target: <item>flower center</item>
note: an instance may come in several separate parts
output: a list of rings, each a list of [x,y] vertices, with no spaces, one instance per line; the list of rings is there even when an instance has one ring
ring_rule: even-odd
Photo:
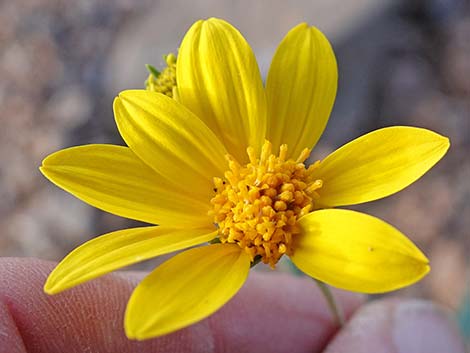
[[[252,147],[247,148],[250,163],[244,166],[240,165],[232,156],[227,156],[229,167],[223,178],[214,178],[214,190],[216,194],[211,200],[213,208],[209,212],[219,230],[219,238],[222,243],[236,243],[250,255],[252,262],[260,260],[273,267],[284,254],[292,254],[292,239],[300,232],[297,222],[299,218],[315,209],[315,202],[319,197],[316,190],[322,187],[322,180],[314,179],[312,175],[313,170],[319,165],[320,160],[306,168],[304,162],[309,156],[309,149],[304,149],[296,160],[290,159],[286,160],[287,152],[287,145],[281,145],[278,156],[272,154],[272,144],[266,140],[258,159]]]
[[[165,58],[166,63],[167,67],[160,72],[159,72],[154,69],[151,72],[145,83],[146,89],[152,91],[165,94],[170,97],[174,97],[174,88],[176,88],[176,56],[170,52]]]

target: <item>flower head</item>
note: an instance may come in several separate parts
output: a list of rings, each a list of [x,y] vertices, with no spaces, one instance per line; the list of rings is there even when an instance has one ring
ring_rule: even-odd
[[[174,92],[173,92],[176,87],[176,56],[171,53],[164,57],[167,67],[161,72],[157,71],[153,66],[147,64],[147,68],[149,71],[149,75],[145,83],[147,90],[164,94],[170,97],[174,97]]]
[[[122,267],[163,254],[210,242],[209,245],[184,251],[162,264],[138,285],[130,299],[125,317],[125,330],[130,338],[142,339],[166,334],[207,317],[227,302],[242,286],[252,264],[260,260],[272,267],[286,254],[306,274],[334,286],[349,290],[370,293],[390,291],[414,283],[429,271],[428,260],[415,245],[397,230],[379,219],[358,212],[333,208],[379,199],[399,191],[415,181],[441,159],[449,147],[448,139],[426,129],[400,126],[373,131],[346,144],[321,161],[308,165],[305,161],[325,128],[336,95],[337,69],[334,54],[328,41],[318,29],[301,24],[292,29],[279,45],[264,86],[252,50],[239,32],[222,19],[195,22],[183,39],[176,62],[176,79],[171,96],[151,91],[124,91],[115,99],[114,108],[117,126],[128,147],[109,145],[90,145],[68,148],[45,158],[41,170],[52,182],[91,205],[117,215],[158,225],[116,231],[96,238],[75,249],[52,272],[45,285],[45,292],[53,294]]]

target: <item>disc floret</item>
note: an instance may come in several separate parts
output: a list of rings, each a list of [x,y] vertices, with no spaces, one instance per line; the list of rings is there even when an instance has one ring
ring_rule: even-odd
[[[222,243],[232,243],[237,244],[248,253],[253,261],[258,258],[273,267],[284,254],[291,254],[293,250],[293,239],[299,232],[298,219],[314,210],[319,196],[316,190],[322,187],[322,180],[312,178],[312,171],[319,165],[319,161],[306,168],[305,162],[311,152],[307,149],[303,150],[296,160],[287,159],[287,145],[281,145],[278,156],[272,154],[272,144],[266,140],[258,159],[252,146],[248,148],[249,163],[243,166],[231,156],[227,156],[229,170],[225,173],[224,178],[214,178],[214,190],[216,194],[211,200],[212,208],[210,212],[219,231],[219,238]]]

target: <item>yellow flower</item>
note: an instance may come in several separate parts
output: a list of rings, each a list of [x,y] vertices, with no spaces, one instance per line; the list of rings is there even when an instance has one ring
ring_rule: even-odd
[[[428,260],[415,245],[397,230],[379,219],[354,211],[332,208],[376,200],[399,191],[418,179],[444,155],[449,147],[448,139],[428,130],[402,126],[379,129],[349,142],[321,161],[306,167],[304,162],[325,128],[335,97],[337,85],[337,66],[331,46],[320,30],[301,24],[292,29],[279,45],[264,86],[253,52],[241,34],[228,23],[218,19],[195,22],[183,39],[176,64],[177,99],[149,91],[124,91],[114,102],[115,119],[121,135],[129,147],[102,144],[73,147],[55,153],[45,158],[41,170],[53,183],[93,206],[117,215],[158,225],[117,231],[93,239],[70,253],[52,272],[45,285],[45,292],[54,294],[122,267],[163,254],[216,240],[209,245],[184,251],[161,265],[139,284],[130,298],[125,316],[125,329],[129,338],[144,339],[169,333],[203,319],[224,305],[243,285],[252,263],[260,260],[272,266],[285,254],[305,273],[330,285],[349,290],[370,293],[390,291],[410,284],[422,278],[429,270]]]

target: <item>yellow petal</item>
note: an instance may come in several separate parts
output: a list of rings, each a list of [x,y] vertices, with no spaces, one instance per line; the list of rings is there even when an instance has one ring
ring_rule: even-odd
[[[52,154],[43,161],[43,165],[40,169],[44,175],[56,185],[95,207],[120,216],[155,224],[162,224],[179,228],[187,227],[200,228],[212,223],[211,219],[207,215],[210,206],[207,200],[198,198],[191,194],[185,194],[175,189],[145,164],[127,147],[108,145],[85,145],[62,150]]]
[[[106,234],[91,240],[78,247],[63,259],[52,272],[49,276],[44,288],[45,292],[49,294],[55,294],[89,280],[123,267],[164,254],[183,249],[209,241],[215,237],[217,232],[206,229],[179,230],[159,226],[155,227],[144,227],[121,230]]]
[[[336,59],[331,46],[326,37],[316,28],[303,23],[292,29],[281,42],[273,58],[267,79],[266,88],[266,93],[268,105],[268,130],[267,137],[273,144],[274,151],[278,149],[281,144],[288,144],[289,150],[289,156],[297,156],[305,148],[313,148],[320,137],[327,123],[336,95],[338,76]]]
[[[318,191],[320,195],[319,203],[323,206],[336,206],[356,204],[370,201],[385,197],[401,190],[418,179],[444,156],[450,145],[447,138],[426,129],[400,126],[376,130],[360,137],[343,146],[324,159],[312,176],[323,180],[323,186]]]
[[[348,290],[366,293],[378,293],[394,290],[412,284],[420,279],[429,272],[428,260],[412,242],[392,226],[374,217],[350,210],[330,209],[312,212],[299,220],[301,233],[297,239],[292,260],[298,268],[310,276],[336,287]]]
[[[222,144],[212,131],[199,119],[186,108],[172,99],[164,95],[144,90],[136,90],[121,92],[113,104],[118,128],[123,138],[135,154],[182,193],[196,195],[210,201],[213,186],[212,181],[213,176],[222,176],[227,167],[225,156],[227,152]]]
[[[141,282],[133,293],[129,301],[125,316],[125,328],[128,338],[141,340],[166,334],[188,326],[212,314],[227,302],[238,291],[245,281],[250,267],[250,257],[236,245],[222,244],[217,244],[189,250],[177,255],[160,266]]]
[[[209,127],[220,136],[228,151],[241,162],[246,162],[247,158],[245,150],[248,145],[253,146],[258,153],[264,140],[266,128],[266,103],[264,90],[258,66],[254,55],[250,47],[238,30],[223,20],[212,18],[205,21],[198,21],[189,29],[182,42],[179,52],[177,63],[177,76],[179,99],[183,104],[204,120]]]

